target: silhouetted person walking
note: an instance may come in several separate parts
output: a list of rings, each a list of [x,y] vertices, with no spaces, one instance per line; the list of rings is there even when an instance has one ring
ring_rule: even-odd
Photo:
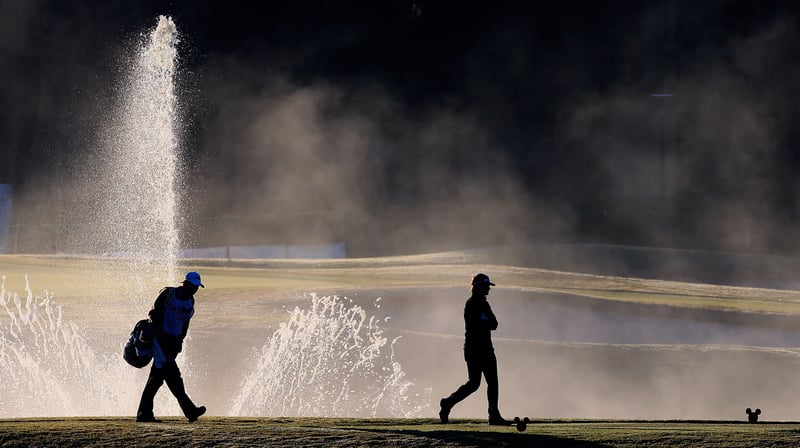
[[[465,331],[464,355],[468,372],[468,381],[448,397],[440,400],[440,410],[439,415],[442,423],[448,423],[450,410],[458,403],[474,392],[479,388],[482,374],[485,378],[487,385],[489,425],[506,425],[511,424],[501,416],[498,407],[499,391],[497,363],[491,339],[491,331],[497,330],[498,322],[486,298],[492,286],[495,286],[486,274],[479,273],[472,278],[471,296],[466,302],[464,311]]]
[[[192,423],[207,411],[204,406],[196,407],[187,394],[176,360],[177,355],[182,351],[182,343],[187,334],[190,321],[194,313],[194,295],[200,287],[204,287],[198,272],[189,272],[179,287],[165,287],[159,294],[149,315],[154,327],[153,364],[146,385],[143,391],[137,413],[136,422],[159,422],[153,415],[153,399],[164,381],[177,400],[184,414]]]

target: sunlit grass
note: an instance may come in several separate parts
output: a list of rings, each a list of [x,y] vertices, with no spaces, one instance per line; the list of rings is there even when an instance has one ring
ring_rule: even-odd
[[[201,270],[207,289],[202,292],[204,296],[226,295],[251,291],[334,290],[338,288],[365,289],[404,287],[441,287],[466,286],[466,279],[477,272],[489,272],[500,288],[566,293],[597,299],[658,305],[800,315],[800,292],[794,291],[595,275],[522,267],[478,263],[479,259],[469,253],[454,252],[443,254],[365,259],[325,260],[184,260],[181,270]],[[59,297],[79,299],[97,294],[98,289],[109,288],[108,279],[120,279],[118,286],[123,288],[128,274],[126,265],[112,260],[48,256],[6,256],[0,256],[0,275],[6,275],[6,290],[23,292],[25,274],[35,289],[55,291]]]
[[[396,420],[310,418],[203,418],[192,425],[178,418],[166,419],[160,424],[136,424],[131,418],[55,419],[0,420],[0,447],[50,447],[95,446],[140,448],[145,447],[195,447],[218,446],[255,447],[350,447],[355,446],[432,447],[472,447],[493,446],[516,447],[578,447],[585,448],[646,446],[654,448],[684,446],[723,447],[795,447],[800,433],[800,423],[763,424],[752,425],[732,422],[643,421],[607,421],[534,420],[525,432],[519,432],[513,427],[488,426],[483,422],[471,420],[457,420],[447,426],[430,419]]]

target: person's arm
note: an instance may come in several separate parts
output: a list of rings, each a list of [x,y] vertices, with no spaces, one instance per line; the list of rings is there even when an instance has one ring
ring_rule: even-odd
[[[465,307],[464,314],[465,324],[468,331],[478,331],[482,327],[483,323],[481,318],[481,314],[479,309],[475,307],[469,300]]]
[[[164,309],[169,295],[169,289],[167,288],[163,288],[160,292],[160,293],[156,300],[155,300],[153,308],[156,309]]]
[[[496,318],[491,309],[490,305],[486,301],[485,308],[482,314],[482,319],[484,320],[484,324],[488,327],[490,331],[496,330],[498,327],[498,322]]]
[[[466,306],[464,315],[467,327],[477,331],[487,330],[491,331],[497,329],[498,323],[487,301],[482,303],[473,303]]]
[[[183,324],[181,337],[181,341],[183,341],[187,335],[190,322],[191,318],[192,317],[194,313],[194,298],[191,298],[192,303],[192,316],[190,316],[189,316]]]
[[[163,322],[166,304],[169,294],[168,288],[163,288],[154,303],[153,307],[148,314],[154,325],[154,329],[157,335],[163,331]]]

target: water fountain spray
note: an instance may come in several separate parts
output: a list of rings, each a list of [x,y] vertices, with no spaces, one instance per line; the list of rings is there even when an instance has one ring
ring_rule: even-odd
[[[121,108],[107,125],[101,152],[101,169],[96,172],[102,179],[97,200],[100,204],[93,240],[94,252],[100,255],[123,258],[125,262],[133,264],[132,272],[137,273],[144,290],[155,285],[173,284],[177,278],[176,263],[180,241],[177,228],[178,198],[181,183],[178,157],[180,122],[175,84],[178,35],[174,22],[168,17],[160,16],[156,27],[139,50],[128,74],[121,87]]]
[[[176,221],[180,174],[178,153],[180,124],[175,86],[178,35],[173,21],[163,15],[138,52],[122,88],[119,112],[108,120],[96,167],[87,167],[96,186],[96,212],[89,235],[94,253],[123,265],[125,277],[114,282],[118,316],[99,316],[100,319],[125,319],[119,324],[127,330],[142,314],[160,286],[175,283],[179,240]],[[409,392],[413,386],[394,357],[393,346],[380,329],[377,318],[343,298],[311,295],[309,309],[296,308],[267,342],[246,373],[229,381],[241,381],[242,389],[231,411],[232,415],[379,416],[410,417],[430,414],[428,397],[417,397]],[[128,334],[120,334],[119,346],[87,344],[83,329],[67,320],[49,292],[36,297],[27,286],[25,304],[17,294],[5,290],[5,278],[0,286],[0,314],[0,376],[4,381],[0,393],[0,417],[88,415],[119,415],[134,411],[147,372],[133,369],[121,359],[121,346]],[[158,408],[177,416],[177,404],[160,393]],[[192,377],[191,362],[185,373]],[[122,281],[136,280],[137,284],[126,284]]]
[[[98,276],[115,275],[115,284],[120,285],[118,313],[122,316],[140,314],[158,287],[175,282],[179,241],[176,223],[177,196],[179,188],[178,137],[179,123],[175,87],[177,30],[171,19],[161,16],[155,29],[149,34],[129,66],[127,77],[121,85],[119,110],[107,119],[95,166],[86,168],[94,186],[93,210],[97,216],[88,216],[86,235],[90,252],[116,260],[124,267],[125,278],[118,278],[120,269],[98,270]],[[66,319],[50,292],[37,297],[27,285],[24,302],[17,293],[5,291],[5,276],[0,287],[0,376],[4,379],[0,392],[0,417],[84,415],[116,415],[134,408],[143,382],[131,380],[136,374],[122,362],[117,346],[104,347],[114,352],[102,352],[102,348],[87,343],[82,329]]]
[[[242,416],[264,416],[417,417],[430,413],[428,393],[416,396],[411,392],[414,384],[406,378],[401,365],[394,357],[393,347],[396,340],[389,341],[380,327],[377,316],[368,316],[366,310],[346,298],[309,294],[309,308],[295,308],[264,345],[254,365],[244,379],[240,394],[236,399],[231,414]]]
[[[123,397],[128,391],[116,385],[130,379],[130,373],[120,369],[119,364],[97,356],[86,341],[77,325],[64,319],[61,308],[47,290],[43,296],[34,296],[26,277],[25,298],[5,289],[6,276],[1,276],[0,281],[0,313],[5,314],[0,321],[0,372],[4,386],[0,390],[0,417],[17,417],[67,415],[110,415],[118,412],[119,403],[124,401]]]

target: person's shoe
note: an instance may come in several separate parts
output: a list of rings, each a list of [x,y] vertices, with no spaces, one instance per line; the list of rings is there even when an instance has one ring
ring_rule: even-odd
[[[496,426],[509,426],[512,422],[505,420],[497,410],[489,410],[489,417],[488,421],[489,425]]]
[[[197,407],[193,413],[187,417],[190,423],[194,422],[195,421],[206,412],[206,407],[204,406],[199,406],[201,407]]]
[[[161,423],[162,421],[157,419],[153,416],[137,416],[136,421],[136,422],[149,423]]]
[[[439,414],[440,420],[442,424],[447,424],[449,421],[449,415],[451,408],[446,398],[442,398],[440,401],[440,409]]]

